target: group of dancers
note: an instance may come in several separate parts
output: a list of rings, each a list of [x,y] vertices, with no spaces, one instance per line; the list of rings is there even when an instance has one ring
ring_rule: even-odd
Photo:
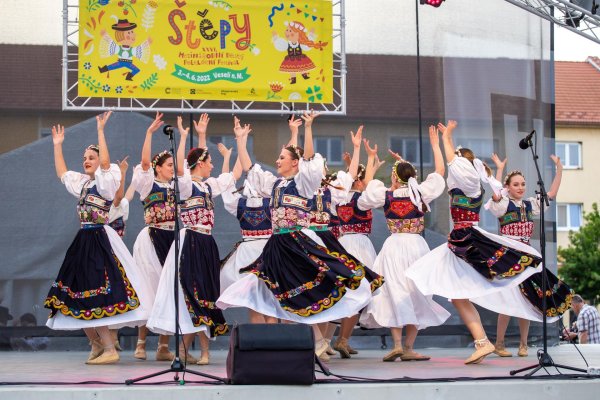
[[[140,164],[134,168],[131,187],[124,192],[127,159],[111,165],[104,129],[111,112],[97,116],[98,144],[86,147],[83,158],[84,174],[68,170],[62,154],[64,127],[58,125],[52,128],[56,173],[69,192],[77,197],[81,227],[68,251],[44,304],[51,312],[47,325],[53,329],[83,329],[92,344],[87,365],[111,364],[119,361],[114,332],[123,326],[140,327],[134,357],[145,360],[147,330],[160,334],[155,360],[170,361],[175,357],[169,350],[169,337],[175,333],[175,306],[179,311],[179,328],[184,340],[179,356],[185,363],[209,364],[209,340],[229,330],[221,310],[233,307],[247,307],[251,323],[301,323],[313,326],[316,355],[326,361],[337,351],[343,359],[358,353],[347,342],[356,323],[367,328],[390,327],[395,346],[382,360],[424,361],[430,358],[413,350],[418,330],[443,324],[451,314],[431,298],[434,294],[451,300],[474,339],[475,350],[464,363],[476,364],[492,353],[510,357],[503,341],[510,316],[518,317],[521,335],[520,356],[526,356],[529,320],[542,321],[542,296],[548,298],[547,318],[556,319],[569,308],[573,291],[552,273],[547,274],[547,292],[542,293],[541,254],[528,244],[533,232],[533,218],[543,206],[537,197],[525,199],[525,179],[520,171],[511,171],[501,183],[506,161],[493,154],[497,176],[471,150],[453,146],[454,121],[428,128],[435,169],[419,184],[414,166],[389,149],[394,160],[389,187],[373,176],[385,162],[379,160],[377,145],[371,146],[360,128],[350,134],[353,152],[344,156],[348,169],[332,173],[321,155],[314,152],[312,126],[319,114],[311,111],[289,119],[291,136],[276,160],[277,176],[252,162],[245,145],[252,127],[233,118],[237,157],[231,169],[231,149],[218,145],[224,164],[220,175],[212,177],[212,160],[205,142],[209,116],[203,113],[194,125],[199,145],[185,156],[185,145],[189,130],[178,116],[179,143],[176,156],[165,150],[151,157],[152,136],[164,123],[160,112],[146,131]],[[423,237],[424,217],[432,201],[442,195],[448,185],[453,229],[448,235],[448,242],[430,251]],[[226,210],[239,220],[242,239],[222,261],[211,232],[215,225],[213,198],[221,194]],[[142,202],[146,227],[137,235],[132,255],[122,241],[129,205],[136,191]],[[372,230],[372,210],[382,207],[390,234],[378,255],[368,237]],[[490,234],[477,226],[485,185],[492,190],[492,198],[483,206],[499,219],[501,235]],[[499,314],[496,345],[489,342],[474,303]],[[548,195],[554,199],[560,185],[562,166],[558,157],[552,156],[557,171]],[[200,337],[201,356],[198,360],[188,353],[196,336]],[[180,238],[178,270],[175,270],[175,234]],[[181,202],[176,205],[173,178],[177,174]],[[304,147],[298,147],[298,131],[304,125]],[[336,342],[331,343],[336,326],[332,322],[341,324]],[[367,152],[366,164],[359,164],[362,147]],[[176,214],[184,228],[174,233]],[[176,306],[173,284],[177,280],[179,294]],[[235,186],[245,172],[247,176],[239,188]]]

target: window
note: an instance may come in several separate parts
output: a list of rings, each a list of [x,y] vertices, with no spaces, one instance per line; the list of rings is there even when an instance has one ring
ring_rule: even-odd
[[[390,137],[390,149],[398,154],[418,168],[420,165],[419,139],[417,137]],[[425,146],[428,142],[425,141],[423,151],[423,166],[433,166],[433,155],[430,146]]]
[[[207,142],[214,144],[215,146],[219,144],[219,143],[223,143],[227,148],[231,148],[233,147],[235,151],[236,142],[235,137],[232,135],[209,135],[211,136],[207,136]],[[197,140],[194,142],[197,143]]]
[[[458,142],[462,147],[472,150],[476,157],[485,162],[489,166],[493,167],[495,165],[491,159],[492,153],[496,152],[499,147],[499,141],[496,139],[487,139],[467,138],[463,139],[461,138]],[[458,143],[455,139],[455,144]]]
[[[314,137],[315,148],[315,152],[320,154],[326,158],[328,165],[341,165],[343,161],[342,159],[343,147],[343,137]]]
[[[581,151],[581,147],[582,147],[580,142],[556,142],[556,154],[561,160],[565,169],[582,169]]]
[[[574,203],[559,203],[557,206],[557,230],[577,230],[580,228],[582,221],[582,204]]]

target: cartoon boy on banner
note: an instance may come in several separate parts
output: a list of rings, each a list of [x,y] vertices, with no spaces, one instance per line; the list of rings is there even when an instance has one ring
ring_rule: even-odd
[[[299,72],[304,79],[309,79],[309,72],[315,68],[315,65],[309,57],[303,53],[313,48],[321,50],[329,43],[320,41],[315,42],[314,32],[307,33],[306,27],[300,22],[294,21],[286,22],[285,39],[278,36],[277,32],[272,32],[272,40],[275,47],[278,51],[288,52],[280,66],[279,71],[289,73],[290,75],[290,84],[296,84],[296,76]]]
[[[138,46],[133,47],[136,40],[136,35],[134,30],[137,26],[136,23],[131,23],[126,19],[119,19],[117,24],[112,25],[112,29],[116,32],[114,33],[115,41],[110,37],[105,30],[101,31],[100,55],[102,58],[117,55],[118,59],[117,62],[102,67],[98,67],[100,72],[102,73],[118,69],[125,68],[129,70],[125,78],[130,81],[140,70],[133,62],[134,57],[140,60],[144,63],[148,62],[150,54],[150,46],[153,40],[149,37]]]

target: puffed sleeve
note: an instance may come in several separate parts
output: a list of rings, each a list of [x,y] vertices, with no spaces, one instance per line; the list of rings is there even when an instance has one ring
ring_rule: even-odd
[[[492,199],[489,199],[484,208],[491,212],[494,216],[498,218],[505,214],[508,208],[510,199],[506,196],[502,196],[500,200],[496,202]]]
[[[538,196],[534,196],[536,197],[531,197],[527,199],[531,204],[532,206],[532,214],[535,215],[539,215],[540,213],[540,200]],[[546,207],[545,210],[546,210],[550,207]]]
[[[89,176],[75,171],[66,171],[61,177],[61,181],[65,186],[68,192],[76,197],[79,197],[85,183],[90,180]]]
[[[140,199],[143,200],[150,194],[154,181],[154,172],[153,168],[149,168],[148,170],[144,171],[139,163],[134,169],[133,174],[132,183],[136,189],[140,196]]]
[[[118,218],[123,217],[124,222],[128,220],[129,208],[129,201],[124,197],[116,208],[113,203],[109,211],[109,224]]]
[[[286,51],[288,47],[288,43],[287,40],[284,39],[277,35],[272,38],[272,40],[274,47],[279,51]]]
[[[248,172],[247,176],[247,180],[249,181],[253,188],[255,188],[259,196],[266,198],[270,198],[272,193],[273,187],[278,178],[271,173],[272,172],[262,170],[261,166],[258,164],[254,164]]]
[[[418,186],[422,201],[428,204],[441,195],[444,191],[446,186],[444,178],[439,174],[435,172],[429,174],[425,180]]]
[[[366,188],[361,194],[357,201],[357,205],[359,209],[364,211],[369,210],[375,208],[379,208],[383,206],[385,202],[385,198],[387,189],[382,181],[376,179],[372,179],[369,183]]]
[[[480,176],[471,162],[466,158],[456,156],[448,165],[448,175],[447,182],[449,190],[457,188],[463,191],[468,197],[478,197],[481,193],[481,189]]]
[[[324,169],[324,160],[320,154],[317,152],[311,160],[305,160],[301,158],[299,164],[299,172],[294,178],[299,195],[302,197],[310,199],[314,196],[314,192],[319,188],[324,177],[323,171]]]
[[[109,169],[105,170],[98,168],[95,172],[95,181],[98,192],[102,197],[108,200],[113,200],[116,193],[120,185],[121,177],[121,173],[119,168],[117,164],[111,163]]]
[[[341,190],[334,187],[329,188],[331,193],[332,207],[333,208],[342,202],[346,201],[347,195],[353,184],[354,180],[350,174],[340,170],[337,174],[337,178],[330,185],[341,188]]]
[[[183,172],[184,170],[183,176],[178,176],[178,183],[180,196],[180,200],[185,200],[192,196],[192,184],[193,186],[192,179],[190,170],[188,167],[187,160],[184,160],[184,167]]]
[[[234,191],[235,188],[231,188],[233,189],[223,191],[221,194],[224,205],[226,211],[235,216],[237,216],[237,211],[239,199],[241,198],[241,194],[237,191]]]
[[[235,179],[232,172],[227,173],[223,173],[216,177],[210,177],[205,181],[207,185],[209,185],[211,189],[213,198],[221,195],[224,191],[229,189],[232,190],[235,188]]]

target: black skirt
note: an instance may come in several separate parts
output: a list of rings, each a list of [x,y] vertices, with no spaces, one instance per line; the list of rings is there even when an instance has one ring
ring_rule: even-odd
[[[182,246],[179,269],[179,277],[187,308],[194,326],[208,325],[212,337],[224,334],[229,330],[222,312],[214,305],[220,294],[220,262],[218,249],[214,237],[188,229]]]
[[[353,290],[359,287],[362,280],[365,276],[365,267],[346,253],[341,253],[331,250],[319,245],[299,230],[289,233],[272,235],[267,242],[261,256],[249,266],[240,270],[240,272],[251,272],[264,282],[276,298],[283,309],[289,312],[305,317],[316,314],[331,307],[343,297],[347,289]]]
[[[470,265],[479,273],[488,280],[510,278],[523,272],[527,268],[535,268],[541,263],[541,258],[534,255],[525,253],[505,246],[494,241],[481,233],[472,227],[453,230],[448,236],[448,247],[455,255],[463,260]]]
[[[346,250],[336,237],[329,229],[325,231],[317,231],[315,232],[321,239],[327,248],[336,252],[340,254],[346,254],[353,259],[356,263],[360,263],[360,261],[348,253]],[[368,267],[364,266],[365,272],[365,277],[369,282],[371,287],[371,291],[374,292],[383,285],[384,281],[384,277],[376,273]]]
[[[139,299],[134,289],[126,276],[124,268],[112,250],[110,242],[103,226],[91,228],[80,229],[67,252],[57,277],[50,290],[44,303],[45,307],[51,310],[52,317],[59,311],[66,316],[87,320],[103,318],[125,313],[139,307]]]
[[[167,255],[174,240],[174,230],[167,230],[150,227],[148,229],[149,235],[156,253],[162,267],[164,265]]]
[[[551,317],[560,316],[570,308],[573,295],[575,294],[573,290],[555,275],[551,271],[547,270],[546,285],[546,316]],[[526,299],[543,314],[542,297],[542,290],[543,274],[540,272],[531,276],[520,284],[520,290]]]

